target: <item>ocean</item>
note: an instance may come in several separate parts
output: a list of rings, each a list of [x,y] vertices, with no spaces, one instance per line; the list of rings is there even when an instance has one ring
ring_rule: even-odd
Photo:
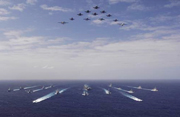
[[[0,117],[180,117],[180,81],[117,81],[64,81],[58,80],[60,81],[0,81]],[[56,85],[56,87],[32,93],[28,93],[23,90],[17,91],[7,92],[8,88],[10,87],[14,89],[16,88],[23,87],[39,85],[39,89],[41,86],[48,86],[52,84]],[[112,83],[114,87],[120,87],[125,90],[133,89],[134,93],[130,94],[144,101],[136,101],[122,95],[121,91],[117,90],[113,88],[110,88],[111,94],[107,96],[102,88],[109,89],[108,84]],[[70,88],[62,93],[54,96],[48,99],[38,103],[31,103],[36,99],[59,89],[63,89],[65,88]],[[92,88],[89,92],[89,96],[82,96],[84,84],[88,84]],[[156,92],[145,90],[138,89],[127,87],[128,86],[132,86],[136,87],[140,85],[144,88],[151,89],[157,87],[158,91]],[[37,87],[32,89],[38,89]]]

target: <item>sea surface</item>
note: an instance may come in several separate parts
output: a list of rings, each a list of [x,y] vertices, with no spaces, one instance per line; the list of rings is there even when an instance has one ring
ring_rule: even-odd
[[[180,81],[63,81],[58,81],[0,81],[0,117],[180,117]],[[144,101],[139,102],[131,99],[121,94],[121,92],[112,88],[110,90],[112,95],[106,95],[102,88],[109,89],[108,85],[111,83],[116,87],[120,87],[127,90],[133,89],[134,93],[130,94]],[[39,85],[39,89],[41,86],[48,86],[52,84],[57,85],[55,87],[37,92],[33,93],[28,93],[23,90],[17,91],[7,92],[7,90],[10,86],[13,89],[21,87],[25,87],[30,86]],[[32,103],[32,101],[47,94],[57,90],[58,89],[63,89],[68,87],[69,89],[60,94],[54,96],[48,99],[38,103]],[[83,88],[83,84],[88,84],[92,88],[89,92],[89,96],[82,96]],[[157,87],[158,91],[154,92],[146,90],[142,90],[126,87],[129,86],[140,86],[151,89]],[[38,90],[38,88],[33,88]]]

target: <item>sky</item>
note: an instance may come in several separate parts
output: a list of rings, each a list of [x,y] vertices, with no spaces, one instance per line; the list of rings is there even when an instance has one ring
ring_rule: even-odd
[[[0,0],[0,80],[50,80],[55,79],[78,80],[84,80],[88,79],[95,80],[123,80],[137,80],[141,79],[145,80],[156,79],[179,79],[180,75],[180,11],[180,0],[77,0]],[[69,22],[65,24],[57,23],[62,21]],[[104,10],[108,13],[103,14],[99,12]],[[100,8],[98,9],[93,9],[97,4]],[[85,13],[86,10],[90,10],[92,13]],[[78,16],[77,13],[82,13],[84,16]],[[90,18],[90,21],[85,21],[84,18]],[[91,14],[97,12],[97,17]],[[128,25],[121,26],[120,23],[124,23]],[[72,16],[76,20],[69,20]],[[111,17],[107,17],[106,14],[111,14]],[[118,19],[118,22],[114,22],[113,19]],[[106,19],[102,21],[98,19],[102,18]]]

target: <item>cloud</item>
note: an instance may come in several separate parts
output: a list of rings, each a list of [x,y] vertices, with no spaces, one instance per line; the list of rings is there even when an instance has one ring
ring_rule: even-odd
[[[6,10],[6,9],[0,8],[0,15],[5,15],[11,13]]]
[[[122,76],[122,78],[131,79],[145,79],[168,78],[166,74],[170,69],[175,68],[180,66],[179,59],[178,55],[180,50],[180,42],[177,40],[171,40],[171,36],[167,39],[161,40],[147,39],[143,39],[131,41],[123,41],[113,42],[106,39],[97,39],[91,42],[81,42],[64,45],[52,45],[48,47],[40,47],[35,49],[21,50],[14,50],[14,52],[9,51],[9,56],[4,56],[7,54],[0,53],[0,58],[1,69],[0,74],[8,76],[5,78],[9,78],[13,79],[14,77],[8,75],[9,70],[11,70],[11,74],[16,74],[20,78],[24,76],[24,75],[28,76],[27,79],[37,78],[49,79],[48,75],[49,76],[54,79],[59,79],[59,75],[60,76],[65,79],[110,79],[122,79],[118,76]],[[43,66],[44,70],[42,69],[35,69],[31,66],[35,64],[37,66]],[[176,71],[172,71],[171,78],[175,78],[177,75]],[[46,69],[51,69],[49,73]],[[7,71],[3,70],[7,67]],[[39,44],[40,43],[44,40],[40,40]],[[57,69],[52,69],[55,67]]]
[[[37,1],[38,0],[27,0],[26,3],[31,5],[35,5]]]
[[[21,35],[27,32],[30,32],[34,29],[31,28],[29,28],[25,30],[13,30],[5,31],[3,34],[8,38],[17,38],[23,36]]]
[[[133,4],[127,7],[129,8],[126,9],[130,10],[134,10],[145,11],[150,10],[150,7],[145,7],[144,5],[137,3],[135,3]]]
[[[105,21],[101,21],[98,19],[94,20],[93,19],[92,23],[97,24],[97,25],[107,23]]]
[[[170,0],[170,4],[167,4],[163,6],[166,8],[170,8],[180,6],[180,1],[178,0]]]
[[[42,69],[54,69],[54,67],[52,66],[45,65],[47,66],[43,66]]]
[[[139,2],[141,0],[109,0],[110,5],[111,4],[115,4],[120,2],[124,2],[129,3]]]
[[[55,11],[69,12],[72,12],[73,10],[67,8],[63,8],[58,6],[48,7],[48,6],[44,4],[44,5],[39,6],[44,10]]]
[[[6,0],[0,0],[0,6],[4,6],[12,4]]]
[[[26,5],[22,3],[21,3],[17,5],[12,6],[14,7],[9,7],[9,9],[13,10],[17,10],[22,12],[26,7]]]
[[[11,31],[4,32],[4,35],[9,38],[12,38],[17,37],[15,38],[20,37],[21,34],[23,34],[23,31],[19,30],[13,31],[15,30]]]
[[[19,18],[16,17],[1,17],[0,15],[0,21],[1,21],[14,20]]]

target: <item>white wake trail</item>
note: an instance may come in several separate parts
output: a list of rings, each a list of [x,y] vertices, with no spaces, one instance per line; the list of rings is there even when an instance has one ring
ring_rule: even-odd
[[[144,101],[136,97],[126,93],[122,92],[120,92],[123,96],[127,97],[136,101]]]

